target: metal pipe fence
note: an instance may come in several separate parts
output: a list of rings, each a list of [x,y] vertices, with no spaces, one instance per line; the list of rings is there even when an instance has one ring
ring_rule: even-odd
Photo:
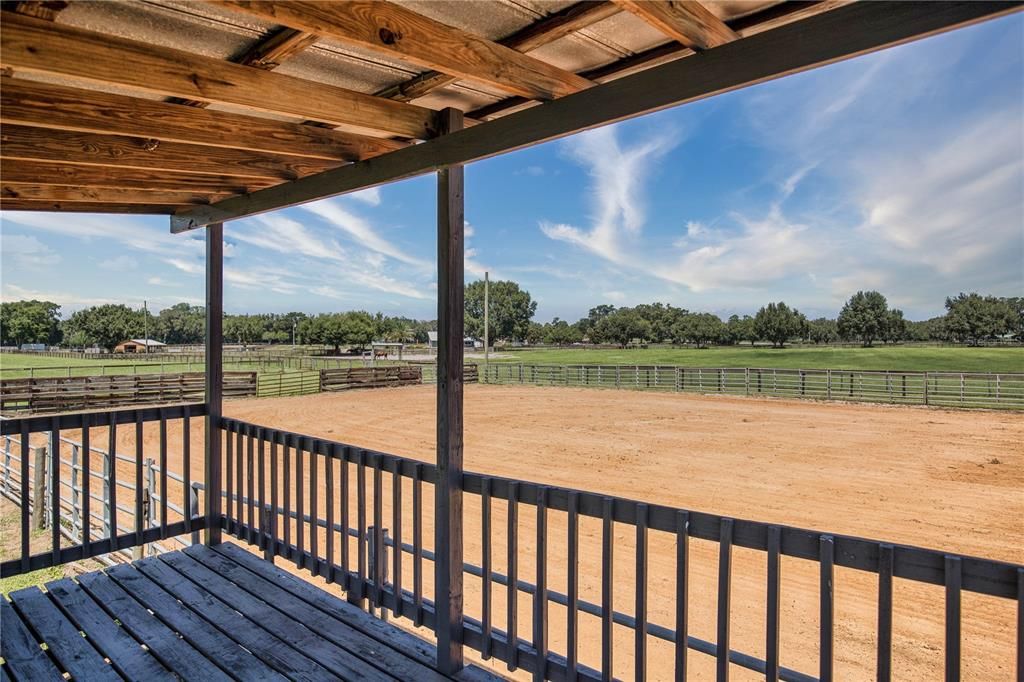
[[[761,396],[926,405],[946,407],[1024,409],[1024,373],[915,372],[826,369],[736,368],[709,368],[650,365],[550,365],[493,363],[478,366],[483,383],[607,388],[753,396]]]
[[[839,568],[877,574],[877,620],[874,638],[877,679],[891,680],[894,646],[893,613],[907,583],[942,587],[938,613],[944,613],[944,663],[948,679],[959,679],[963,615],[978,604],[962,598],[965,592],[986,595],[1024,608],[1024,566],[952,553],[712,514],[554,486],[466,472],[462,487],[479,521],[480,563],[466,562],[463,572],[480,580],[480,603],[466,603],[463,637],[469,647],[543,680],[613,680],[616,657],[624,653],[615,628],[630,630],[634,677],[647,677],[648,647],[657,640],[671,646],[675,679],[685,679],[694,654],[711,657],[719,680],[728,680],[730,666],[738,666],[769,678],[803,682],[834,679],[837,640],[844,624],[834,605]],[[224,480],[227,499],[221,524],[225,531],[261,549],[264,559],[284,558],[341,587],[355,604],[435,628],[431,563],[437,550],[428,546],[433,519],[429,505],[438,474],[434,465],[336,442],[224,418]],[[780,622],[784,590],[780,572],[794,570],[793,558],[816,567],[818,608],[814,646],[819,653],[816,671],[796,670],[782,664]],[[756,552],[765,564],[763,655],[737,650],[730,638],[737,612],[731,602],[736,550]],[[706,559],[717,554],[716,583],[717,616],[713,639],[695,636],[689,612],[696,591],[704,588],[690,583],[691,563]],[[581,614],[600,621],[600,661],[581,662]],[[651,579],[651,545],[674,545],[674,565],[670,581]],[[582,561],[580,528],[585,523],[599,525],[600,562]],[[657,623],[648,616],[653,599],[674,601],[673,621]],[[565,628],[564,649],[555,652],[548,634],[551,627]],[[582,595],[582,582],[600,584],[599,599]],[[551,573],[565,569],[564,589],[552,588]],[[530,600],[530,621],[520,622],[522,600]],[[630,576],[622,574],[622,551],[629,553]],[[1018,631],[1015,650],[1019,661],[1024,645]],[[634,608],[622,610],[624,592]]]

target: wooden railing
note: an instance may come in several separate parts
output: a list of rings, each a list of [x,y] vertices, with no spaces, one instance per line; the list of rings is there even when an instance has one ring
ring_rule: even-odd
[[[197,487],[191,477],[191,429],[202,429],[203,404],[192,404],[94,413],[25,417],[0,421],[0,437],[11,437],[17,441],[16,450],[9,459],[6,452],[3,465],[8,496],[20,502],[20,558],[0,563],[0,578],[103,555],[196,532],[206,527],[206,518],[198,513]],[[49,550],[32,554],[31,548],[34,526],[41,525],[50,530]],[[123,437],[126,433],[135,458],[114,456]],[[155,466],[146,467],[146,431],[157,454]],[[170,453],[168,427],[181,434],[180,450]],[[48,520],[33,525],[31,515],[35,509],[43,510],[41,497],[47,498],[45,508]],[[152,487],[146,481],[147,469],[155,475]],[[172,464],[180,465],[180,475],[171,472]],[[44,462],[34,461],[40,452],[44,453]],[[125,490],[131,494],[128,500],[120,499]],[[45,470],[45,481],[35,474]],[[94,445],[106,448],[100,455]]]
[[[834,608],[836,567],[877,574],[876,670],[878,680],[890,680],[893,668],[894,580],[943,586],[946,679],[958,679],[961,663],[961,601],[964,591],[1024,603],[1024,566],[927,549],[717,515],[564,488],[466,472],[463,478],[468,510],[478,509],[480,564],[465,563],[464,574],[480,578],[479,603],[467,600],[463,634],[465,643],[483,654],[544,679],[612,680],[616,653],[615,628],[631,629],[635,679],[646,678],[650,643],[659,640],[671,644],[675,679],[685,679],[693,652],[714,658],[717,679],[726,680],[732,664],[773,679],[805,681],[834,678],[834,646],[839,626]],[[225,531],[261,548],[267,560],[280,556],[346,589],[350,600],[434,628],[432,572],[424,566],[435,557],[423,530],[432,525],[431,503],[437,471],[433,465],[341,443],[224,418],[224,478],[227,501],[221,523]],[[798,671],[780,665],[781,570],[784,556],[816,563],[818,590],[817,641],[806,645],[820,651],[817,672]],[[766,565],[764,659],[731,646],[734,547],[761,553]],[[694,589],[689,578],[693,557],[706,557],[709,542],[717,555],[717,618],[714,641],[692,634],[689,612]],[[648,619],[651,583],[648,549],[654,539],[675,543],[673,592],[657,598],[675,600],[674,622],[661,624]],[[580,613],[600,619],[601,659],[586,666],[580,661]],[[564,521],[566,592],[551,589],[553,520]],[[601,562],[581,562],[580,526],[584,518],[600,524]],[[631,580],[617,576],[615,554],[631,544]],[[600,580],[600,601],[589,601],[580,597],[581,579]],[[565,629],[565,650],[551,651],[548,632],[555,622]],[[631,614],[615,609],[617,593],[630,588]],[[534,518],[531,554],[523,549],[531,539],[522,533],[523,518]],[[530,624],[520,622],[520,597],[532,601]],[[631,529],[633,543],[615,538],[624,526]],[[494,597],[503,591],[505,612],[496,611]],[[1021,657],[1021,626],[1018,620],[1017,657]],[[551,604],[561,607],[556,622]],[[506,523],[494,523],[500,511]],[[495,567],[504,558],[504,574]]]

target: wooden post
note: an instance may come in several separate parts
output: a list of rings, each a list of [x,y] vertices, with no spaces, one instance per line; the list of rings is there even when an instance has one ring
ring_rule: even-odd
[[[442,674],[452,675],[463,667],[462,623],[463,613],[463,536],[462,513],[463,435],[464,221],[464,168],[460,165],[453,165],[438,171],[438,329],[437,374],[437,481],[435,487],[435,600],[438,668]],[[463,113],[459,110],[447,107],[438,114],[442,135],[463,129]]]
[[[34,448],[34,457],[35,477],[33,483],[32,528],[38,530],[44,529],[46,525],[45,503],[46,499],[47,463],[47,446],[39,446]]]
[[[72,445],[71,470],[71,487],[72,509],[72,537],[82,542],[80,508],[81,501],[80,492],[80,480],[79,471],[80,467],[79,458],[79,445]]]
[[[205,461],[204,468],[205,490],[205,514],[208,523],[204,533],[204,541],[208,546],[221,543],[220,517],[221,513],[221,444],[220,434],[222,403],[223,375],[223,223],[216,223],[208,226],[206,232],[206,307],[205,344],[205,398],[207,414],[205,420]]]

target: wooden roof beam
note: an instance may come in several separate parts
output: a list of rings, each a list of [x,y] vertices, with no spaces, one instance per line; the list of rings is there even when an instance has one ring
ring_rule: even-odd
[[[705,50],[720,46],[739,38],[737,34],[707,8],[696,0],[613,0],[623,9],[637,16],[672,39],[694,50]]]
[[[108,203],[82,202],[65,202],[38,200],[10,199],[0,198],[0,211],[32,211],[110,214],[131,214],[172,215],[178,211],[189,208],[188,205],[154,204]]]
[[[550,43],[574,32],[587,27],[619,12],[619,7],[609,0],[585,0],[542,18],[498,42],[506,47],[522,52],[527,52]],[[458,80],[456,76],[431,70],[421,74],[401,83],[384,89],[376,93],[379,97],[385,97],[399,101],[411,101]]]
[[[389,2],[366,0],[348,0],[341,3],[324,0],[268,0],[256,2],[245,0],[214,0],[215,4],[245,12],[262,19],[389,55],[400,60],[476,82],[513,94],[549,101],[587,88],[594,84],[577,75],[494,42],[436,21]]]
[[[0,122],[52,129],[109,134],[291,155],[337,161],[353,161],[372,157],[406,146],[401,142],[221,111],[203,111],[158,101],[4,77],[0,91]]]
[[[174,171],[241,177],[261,178],[281,181],[292,180],[338,166],[338,162],[300,157],[212,147],[149,139],[45,129],[9,124],[0,128],[0,158],[6,160],[45,161],[58,163]]]
[[[326,84],[318,83],[186,52],[39,20],[10,13],[0,23],[0,40],[3,44],[0,65],[12,71],[74,77],[101,84],[116,85],[160,95],[228,104],[254,110],[275,113],[414,139],[425,139],[434,136],[436,112],[423,107],[384,99]]]
[[[198,194],[190,192],[159,190],[129,190],[123,189],[66,187],[62,186],[9,184],[5,182],[0,186],[0,200],[8,200],[47,201],[61,203],[142,204],[146,205],[159,204],[209,204],[212,200],[226,197],[231,195],[223,192],[211,194]]]
[[[359,190],[431,172],[449,165],[472,162],[632,117],[727,92],[1017,11],[1022,2],[965,1],[949,2],[876,2],[856,3],[707,51],[698,59],[680,59],[527,110],[371,159],[263,190],[223,200],[211,206],[183,210],[171,218],[171,231],[180,232]]]
[[[179,191],[197,194],[214,194],[219,193],[240,194],[268,187],[280,183],[279,179],[273,179],[190,173],[175,171],[72,164],[53,162],[15,160],[0,164],[0,178],[4,186],[29,185],[160,191]]]
[[[49,21],[55,21],[58,14],[68,6],[67,0],[21,0],[13,3],[13,11],[17,13]]]

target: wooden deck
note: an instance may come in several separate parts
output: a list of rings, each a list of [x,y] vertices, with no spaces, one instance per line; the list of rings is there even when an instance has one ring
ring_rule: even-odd
[[[12,592],[9,602],[0,598],[0,653],[6,661],[0,669],[0,680],[58,680],[67,672],[73,679],[92,680],[146,679],[223,680],[474,680],[502,679],[478,668],[467,668],[451,679],[434,670],[435,645],[381,620],[238,547],[227,543],[211,548],[200,546],[46,584],[46,592],[34,587]]]

